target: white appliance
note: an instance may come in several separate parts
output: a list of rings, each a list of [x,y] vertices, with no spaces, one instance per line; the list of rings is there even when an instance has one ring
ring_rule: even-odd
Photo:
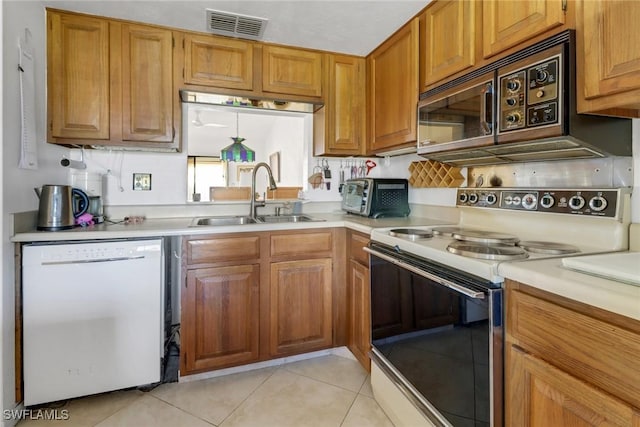
[[[58,244],[31,244],[23,246],[22,259],[23,293],[23,336],[24,402],[27,406],[158,382],[161,378],[161,360],[163,353],[163,322],[164,276],[163,243],[161,239],[142,239]]]
[[[500,264],[554,257],[564,258],[628,250],[630,191],[621,188],[589,189],[466,188],[458,190],[457,205],[461,211],[459,223],[447,226],[420,226],[408,228],[376,228],[371,233],[371,243],[366,250],[370,253],[372,325],[372,386],[375,397],[397,425],[413,425],[405,415],[413,406],[412,417],[424,419],[424,425],[449,426],[486,424],[495,427],[503,427],[502,364],[502,285],[504,281],[498,270]],[[403,395],[414,405],[404,405],[402,412],[386,404]],[[479,317],[476,308],[483,308]]]

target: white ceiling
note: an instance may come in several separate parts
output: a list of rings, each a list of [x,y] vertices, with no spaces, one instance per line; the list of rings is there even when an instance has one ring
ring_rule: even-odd
[[[195,0],[125,1],[116,0],[43,0],[42,4],[49,7],[166,26],[181,29],[206,32],[206,8],[265,18],[269,19],[262,41],[294,46],[365,56],[427,5],[430,0],[264,0],[205,1]]]

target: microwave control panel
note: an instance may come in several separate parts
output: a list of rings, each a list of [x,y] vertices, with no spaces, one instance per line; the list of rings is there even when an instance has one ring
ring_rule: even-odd
[[[556,124],[559,122],[560,100],[559,94],[561,93],[560,80],[560,56],[555,56],[539,63],[499,77],[499,115],[498,119],[500,132],[525,129],[539,126]]]

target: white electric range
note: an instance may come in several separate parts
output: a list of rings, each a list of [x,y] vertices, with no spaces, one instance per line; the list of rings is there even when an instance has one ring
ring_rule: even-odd
[[[501,262],[523,261],[553,257],[561,257],[619,251],[628,249],[628,232],[630,220],[630,201],[628,189],[543,189],[458,189],[457,205],[461,210],[460,222],[446,226],[422,226],[406,228],[393,227],[372,230],[370,237],[372,241],[388,245],[402,251],[440,263],[454,269],[463,271],[496,283],[503,282],[496,269]]]
[[[566,189],[480,188],[458,190],[457,206],[462,210],[458,224],[404,228],[373,229],[369,246],[371,287],[372,386],[376,399],[391,417],[412,424],[443,426],[488,425],[503,427],[503,278],[497,273],[500,263],[621,251],[627,249],[630,217],[629,189]]]

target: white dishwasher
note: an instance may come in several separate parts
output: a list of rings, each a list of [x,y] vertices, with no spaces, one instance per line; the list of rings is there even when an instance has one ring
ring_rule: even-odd
[[[164,270],[163,241],[159,239],[111,240],[59,244],[24,244],[22,255],[24,404],[27,406],[153,383],[160,381],[164,342],[163,313],[164,289]]]

